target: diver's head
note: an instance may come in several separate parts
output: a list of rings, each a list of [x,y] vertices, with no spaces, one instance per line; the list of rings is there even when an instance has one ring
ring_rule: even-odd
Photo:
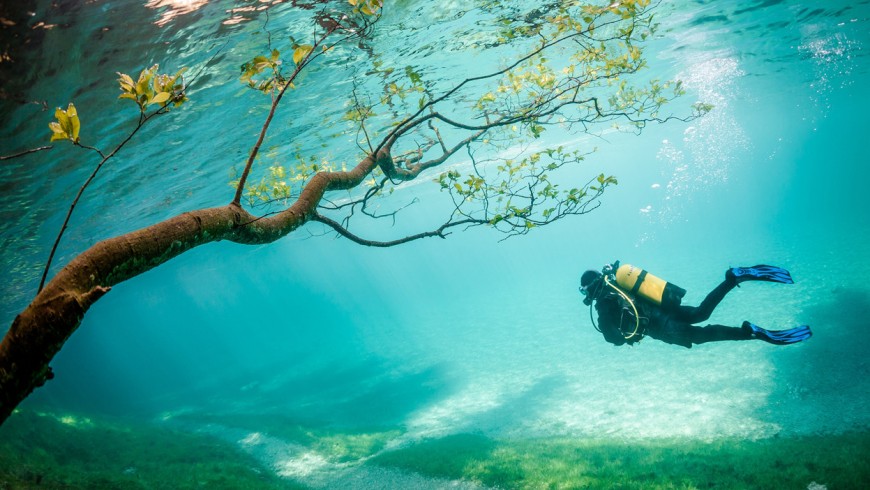
[[[585,296],[583,303],[587,305],[591,305],[593,300],[597,295],[602,284],[602,278],[603,276],[601,272],[594,270],[586,270],[581,277],[581,281],[580,292]]]

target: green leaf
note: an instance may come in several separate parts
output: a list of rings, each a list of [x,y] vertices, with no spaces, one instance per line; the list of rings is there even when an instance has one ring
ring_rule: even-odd
[[[309,45],[301,45],[295,49],[293,55],[293,62],[298,65],[302,60],[306,58],[313,48],[313,46]]]
[[[259,72],[264,68],[270,65],[270,60],[262,55],[257,55],[253,60],[253,65],[257,70]]]
[[[155,64],[151,68],[143,69],[135,83],[129,75],[118,72],[118,81],[122,92],[119,96],[120,99],[130,99],[136,102],[143,113],[149,104],[160,104],[164,107],[170,102],[174,102],[176,107],[188,99],[184,96],[184,82],[179,80],[187,68],[181,69],[173,75],[163,74],[158,74],[159,65]]]
[[[150,87],[154,72],[158,69],[158,65],[153,65],[150,69],[146,69],[141,72],[135,88],[137,94],[141,96],[142,95],[148,95],[149,100],[150,99],[152,91]]]
[[[172,90],[177,88],[179,89],[183,89],[183,84],[177,84],[178,79],[180,78],[187,69],[186,67],[182,67],[176,74],[171,77],[166,85],[166,89]]]
[[[421,83],[422,79],[420,75],[410,66],[405,66],[405,72],[408,77],[413,85],[417,85]]]

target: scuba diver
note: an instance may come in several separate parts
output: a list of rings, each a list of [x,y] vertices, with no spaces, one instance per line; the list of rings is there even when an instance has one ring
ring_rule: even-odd
[[[633,344],[647,336],[672,344],[690,348],[694,345],[714,341],[759,339],[772,344],[783,345],[796,343],[807,339],[813,335],[808,326],[776,331],[764,329],[748,321],[744,321],[741,327],[712,324],[700,327],[693,324],[708,320],[715,308],[732,289],[747,281],[763,281],[787,284],[794,284],[790,273],[782,268],[766,265],[730,268],[726,271],[724,280],[696,307],[680,305],[685,290],[631,265],[617,263],[605,265],[602,271],[588,270],[582,274],[580,291],[585,297],[583,302],[590,307],[590,319],[593,302],[598,313],[598,324],[592,319],[594,327],[603,334],[605,340],[615,345]]]

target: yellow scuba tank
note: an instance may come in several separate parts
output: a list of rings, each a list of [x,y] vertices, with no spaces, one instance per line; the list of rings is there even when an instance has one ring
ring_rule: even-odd
[[[615,273],[616,281],[618,286],[633,295],[639,296],[655,304],[660,305],[667,309],[679,306],[682,299],[686,292],[684,289],[655,276],[642,269],[628,264],[624,264],[618,267]]]

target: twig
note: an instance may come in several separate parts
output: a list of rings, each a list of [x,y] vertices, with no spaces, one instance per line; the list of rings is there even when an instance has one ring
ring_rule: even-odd
[[[315,38],[312,48],[296,66],[293,72],[287,80],[284,80],[284,85],[275,97],[271,105],[270,111],[262,127],[256,143],[252,148],[238,184],[232,204],[240,205],[241,198],[254,161],[259,151],[272,120],[277,110],[278,105],[286,92],[303,68],[315,57],[319,55],[316,48],[321,44],[324,39],[337,29],[337,25],[329,29],[319,40]]]
[[[33,153],[45,150],[53,149],[53,146],[44,146],[40,147],[23,151],[15,154],[4,156],[0,156],[0,161],[8,160],[11,159],[27,155]]]
[[[362,238],[352,233],[339,223],[316,212],[311,220],[322,223],[332,228],[341,235],[359,244],[368,246],[386,248],[406,243],[423,238],[434,237],[446,238],[449,233],[444,232],[448,228],[465,224],[471,225],[480,224],[486,224],[484,220],[467,219],[455,222],[449,222],[432,231],[423,232],[390,241],[375,241]]]
[[[80,188],[67,213],[65,219],[52,247],[49,257],[45,265],[38,289],[37,294],[42,291],[52,262],[62,237],[67,227],[76,206],[79,200],[86,189],[105,163],[115,155],[119,150],[125,146],[150,118],[163,113],[163,107],[150,115],[143,117],[141,114],[136,128],[111,152],[105,156],[99,149],[75,143],[80,147],[97,152],[103,158],[85,182]]]

